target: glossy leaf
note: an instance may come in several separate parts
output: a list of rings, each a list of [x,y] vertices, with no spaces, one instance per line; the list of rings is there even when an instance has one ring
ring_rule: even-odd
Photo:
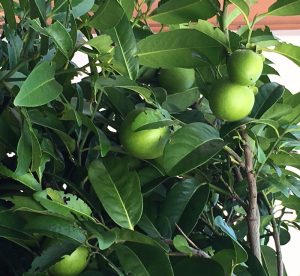
[[[69,239],[80,244],[84,242],[86,238],[84,231],[80,228],[73,222],[68,221],[59,217],[51,216],[50,214],[44,215],[31,214],[29,221],[24,228],[32,233],[43,234],[55,238]]]
[[[220,60],[224,49],[223,45],[208,36],[207,35],[196,30],[184,29],[180,30],[177,30],[151,35],[142,40],[138,44],[138,55],[140,63],[143,65],[156,68],[161,67],[165,68],[172,67],[182,67],[191,68],[210,63],[217,64]]]
[[[117,255],[120,261],[122,266],[125,268],[125,272],[130,274],[131,273],[134,275],[141,275],[139,274],[134,274],[139,271],[143,275],[159,275],[160,273],[163,275],[172,276],[173,274],[172,268],[169,260],[166,254],[163,250],[158,247],[144,244],[132,243],[126,243],[126,248],[121,248],[121,252],[117,248]]]
[[[178,223],[183,214],[187,207],[189,203],[193,196],[201,186],[199,182],[194,179],[187,179],[181,182],[181,181],[174,185],[167,195],[166,199],[165,199],[164,203],[160,209],[161,209],[159,216],[159,220],[168,220],[172,231],[175,229],[175,223]],[[167,233],[168,229],[168,225],[161,223],[159,229],[164,237]]]
[[[276,83],[267,83],[259,88],[259,91],[255,98],[255,103],[251,113],[250,117],[259,118],[269,109],[282,97],[285,89],[284,86],[280,85]]]
[[[209,190],[209,185],[201,185],[195,192],[189,201],[178,223],[181,228],[184,232],[185,234],[189,235],[192,231],[196,225],[199,219],[199,218],[205,207],[209,198],[210,188]]]
[[[187,1],[175,0],[170,0],[158,7],[155,12],[151,17],[152,20],[157,21],[163,24],[175,24],[188,22],[193,21],[200,19],[207,19],[213,17],[217,12],[219,8],[219,2],[214,0],[212,1],[186,0]]]
[[[122,65],[121,70],[119,70],[122,75],[128,76],[131,80],[135,80],[137,78],[139,66],[136,56],[137,49],[136,42],[131,25],[126,15],[123,16],[117,25],[116,24],[113,28],[106,31],[111,37],[116,44],[114,56],[114,60],[115,60]]]
[[[120,21],[122,18],[124,14],[124,10],[123,9],[117,0],[106,0],[101,2],[97,10],[91,18],[88,24],[91,27],[96,28],[102,31],[115,27]],[[114,16],[111,15],[113,14]]]
[[[23,84],[21,88],[14,101],[15,106],[33,107],[43,105],[48,103],[53,100],[57,98],[62,91],[62,86],[56,81],[54,77],[55,71],[52,65],[48,62],[44,62],[35,67]]]
[[[130,230],[124,228],[122,229],[115,229],[113,230],[117,237],[116,242],[122,242],[126,241],[131,242],[148,245],[159,247],[163,249],[163,250],[167,252],[169,249],[169,247],[163,242],[162,242],[158,239],[154,239],[139,232]]]
[[[71,54],[71,52],[73,48],[73,43],[72,39],[70,35],[62,24],[58,21],[57,21],[51,25],[47,28],[47,32],[49,35],[53,40],[57,47],[65,56],[68,59]]]
[[[94,190],[106,211],[117,224],[125,228],[133,230],[134,227],[138,222],[141,216],[142,210],[142,197],[140,189],[140,185],[138,175],[134,172],[129,172],[127,165],[118,158],[109,158],[102,161],[95,161],[89,166],[88,175]]]
[[[187,241],[184,236],[180,235],[176,235],[173,239],[173,244],[176,249],[180,252],[191,255],[192,256],[194,252],[194,251],[189,245]]]
[[[0,175],[4,176],[5,177],[11,178],[21,183],[32,190],[38,191],[41,190],[41,186],[34,177],[31,173],[27,173],[23,175],[19,175],[6,167],[4,165],[0,164]]]
[[[168,143],[165,148],[163,160],[163,165],[166,171],[170,175],[178,175],[189,171],[205,163],[220,151],[225,144],[215,129],[203,123],[192,123],[184,126],[172,135]]]
[[[273,51],[288,58],[289,59],[299,66],[300,66],[300,47],[298,46],[286,43],[281,43],[277,45],[276,46]],[[300,1],[298,1],[299,3],[298,5],[300,6]]]
[[[180,112],[184,111],[198,100],[200,96],[200,92],[199,92],[198,88],[192,88],[185,91],[174,94],[171,94],[167,96],[166,101],[162,103],[163,108],[164,108],[170,112]]]
[[[299,13],[300,5],[300,1],[298,0],[279,0],[270,6],[266,15],[271,16],[269,15],[276,16],[289,16],[298,15]]]
[[[222,29],[217,28],[213,25],[207,21],[203,20],[198,20],[198,23],[196,24],[190,24],[190,28],[195,29],[205,34],[216,41],[221,44],[225,47],[228,48],[228,42],[225,33],[220,30]]]

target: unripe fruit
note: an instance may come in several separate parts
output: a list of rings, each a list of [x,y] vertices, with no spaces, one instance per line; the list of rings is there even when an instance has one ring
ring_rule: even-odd
[[[72,254],[63,256],[63,258],[48,269],[51,276],[75,276],[82,272],[86,267],[89,261],[89,249],[83,246],[79,246]]]
[[[211,90],[209,97],[209,104],[211,109],[215,116],[226,121],[237,121],[242,119],[248,115],[251,111],[253,107],[255,98],[252,88],[234,83],[227,80],[220,80],[214,84]]]
[[[176,93],[184,91],[192,87],[195,81],[195,70],[193,69],[179,68],[171,68],[169,69],[161,69],[160,72],[159,77],[159,81],[160,85],[164,88],[170,93]]]
[[[151,123],[155,114],[160,111],[149,108],[141,108],[132,111],[127,115],[122,124],[120,130],[120,140],[123,146],[128,153],[133,156],[140,159],[153,159],[157,158],[163,154],[163,151],[169,135],[169,131],[168,127],[162,127],[150,129],[140,130],[135,130],[135,125],[139,124],[140,125]]]
[[[257,80],[258,80],[262,73],[263,67],[263,56],[254,52],[254,51],[247,49],[240,49],[232,53],[228,60],[227,67],[229,78],[232,82],[235,82],[242,85],[251,85],[255,84]]]

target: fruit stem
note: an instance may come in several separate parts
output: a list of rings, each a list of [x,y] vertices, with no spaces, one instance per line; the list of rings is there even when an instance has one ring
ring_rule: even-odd
[[[245,165],[246,177],[248,185],[249,195],[249,207],[247,213],[248,233],[248,237],[250,245],[252,252],[260,262],[262,262],[261,257],[260,238],[260,234],[259,230],[260,226],[260,216],[257,201],[257,187],[256,178],[254,174],[253,163],[253,157],[251,149],[249,145],[249,138],[248,134],[246,130],[246,125],[241,129],[240,133],[243,140],[243,145],[245,161]]]

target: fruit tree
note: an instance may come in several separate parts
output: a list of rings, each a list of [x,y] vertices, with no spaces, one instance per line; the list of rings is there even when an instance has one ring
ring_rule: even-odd
[[[270,81],[269,74],[278,74],[269,60],[263,57],[265,52],[277,53],[300,65],[300,47],[277,40],[268,27],[257,29],[257,23],[266,16],[291,16],[300,14],[300,0],[277,0],[267,12],[250,19],[249,14],[253,0],[209,0],[161,0],[157,7],[154,0],[46,0],[2,0],[0,92],[0,275],[106,275],[169,276],[218,275],[286,275],[280,247],[290,241],[290,228],[300,229],[300,179],[297,171],[300,167],[300,127],[300,94],[293,94],[280,84]],[[245,23],[239,30],[231,31],[232,21],[240,15]],[[287,219],[286,213],[294,213],[294,219]],[[77,63],[80,56],[86,57],[84,63]],[[153,31],[151,21],[159,27]],[[270,241],[276,245],[270,248]]]

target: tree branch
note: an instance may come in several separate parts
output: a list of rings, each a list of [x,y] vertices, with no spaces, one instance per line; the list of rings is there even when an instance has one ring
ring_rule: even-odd
[[[274,241],[276,250],[277,260],[277,270],[278,276],[283,276],[284,274],[284,270],[282,256],[280,241],[280,237],[277,226],[276,221],[273,214],[273,208],[270,203],[265,193],[262,193],[264,202],[268,209],[269,214],[272,215],[272,219],[271,222],[273,230],[272,234]]]
[[[248,184],[249,196],[249,206],[247,214],[248,232],[248,238],[252,252],[257,258],[261,262],[260,234],[259,230],[260,224],[260,217],[257,202],[257,186],[253,168],[253,156],[249,144],[249,139],[245,126],[240,132],[242,139],[244,140],[243,145],[245,160],[245,164],[246,176]]]

